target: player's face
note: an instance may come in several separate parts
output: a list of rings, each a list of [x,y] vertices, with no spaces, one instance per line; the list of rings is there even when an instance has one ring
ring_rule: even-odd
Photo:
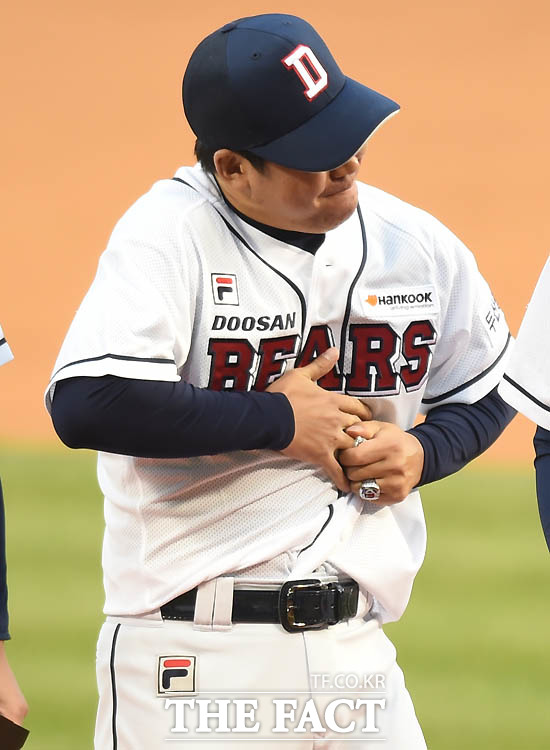
[[[278,228],[311,233],[322,233],[334,228],[351,216],[356,208],[358,199],[356,179],[364,152],[364,147],[347,162],[334,170],[323,172],[303,172],[267,162],[263,172],[256,171],[249,176],[251,209],[256,215],[247,214],[258,221]]]
[[[355,182],[366,147],[364,145],[354,156],[341,166],[333,170],[322,172],[305,172],[281,166],[272,162],[266,162],[263,171],[256,170],[247,160],[228,150],[219,150],[215,156],[218,180],[228,200],[240,211],[256,221],[279,228],[310,233],[322,233],[334,228],[351,216],[357,205],[357,186]]]

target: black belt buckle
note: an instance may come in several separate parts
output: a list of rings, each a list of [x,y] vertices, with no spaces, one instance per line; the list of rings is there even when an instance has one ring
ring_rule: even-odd
[[[337,582],[324,583],[316,579],[306,579],[287,582],[281,587],[279,601],[279,613],[281,625],[289,632],[297,632],[315,629],[322,629],[355,615],[357,610],[357,601],[358,589],[352,597],[355,601],[351,602],[344,586]]]

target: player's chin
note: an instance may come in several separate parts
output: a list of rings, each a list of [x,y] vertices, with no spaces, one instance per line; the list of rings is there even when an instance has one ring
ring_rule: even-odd
[[[325,226],[323,231],[327,231],[338,226],[348,219],[353,214],[357,207],[358,201],[357,187],[355,182],[350,188],[330,196],[323,198],[323,215]]]

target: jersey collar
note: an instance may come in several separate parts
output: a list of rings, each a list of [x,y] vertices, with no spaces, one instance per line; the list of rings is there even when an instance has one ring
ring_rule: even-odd
[[[323,243],[325,239],[325,234],[307,233],[296,231],[282,229],[261,223],[245,215],[233,206],[226,197],[217,182],[214,178],[220,194],[227,206],[242,220],[258,230],[286,244],[292,245],[312,254],[316,252]]]

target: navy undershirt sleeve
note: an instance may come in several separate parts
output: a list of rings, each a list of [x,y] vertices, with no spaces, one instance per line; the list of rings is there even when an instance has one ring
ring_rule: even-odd
[[[0,485],[0,640],[8,640],[10,637],[8,629],[9,623],[7,604],[7,578],[6,565],[5,542],[5,526],[4,507],[1,482]]]
[[[550,431],[539,426],[535,432],[534,443],[536,456],[535,460],[536,478],[536,483],[539,512],[543,530],[549,550],[550,550]]]
[[[265,449],[281,450],[289,444],[294,434],[294,420],[291,406],[284,394],[248,392],[222,392],[199,388],[182,381],[176,383],[127,379],[109,375],[101,377],[76,377],[57,383],[52,406],[52,419],[59,437],[71,448],[87,448],[114,453],[154,458],[169,458],[208,455],[236,450]],[[408,431],[418,438],[424,448],[424,466],[419,486],[435,481],[457,471],[492,444],[515,415],[515,411],[502,400],[495,389],[475,404],[449,404],[431,409],[424,423]]]
[[[424,450],[424,464],[419,487],[445,477],[459,470],[471,460],[485,451],[499,436],[517,412],[501,398],[496,387],[489,394],[473,404],[447,404],[431,409],[423,423],[409,430],[421,443]]]
[[[291,404],[283,393],[218,391],[195,387],[183,380],[178,383],[129,379],[107,375],[102,377],[74,377],[57,383],[52,404],[52,418],[55,429],[62,441],[71,448],[86,448],[120,454],[152,458],[173,458],[215,454],[237,450],[264,449],[282,450],[290,443],[294,435],[294,418]]]

